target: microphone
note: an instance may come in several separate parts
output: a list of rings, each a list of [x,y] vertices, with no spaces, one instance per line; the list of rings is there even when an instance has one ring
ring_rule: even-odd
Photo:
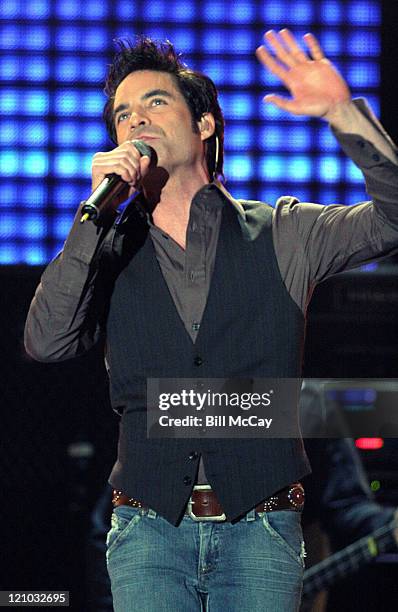
[[[82,216],[79,223],[89,220],[96,221],[100,217],[109,206],[112,199],[120,193],[126,187],[126,183],[118,174],[111,174],[106,176],[89,197],[82,208]],[[152,154],[152,149],[143,140],[132,140],[131,142],[139,152],[141,157],[145,155],[151,158]]]

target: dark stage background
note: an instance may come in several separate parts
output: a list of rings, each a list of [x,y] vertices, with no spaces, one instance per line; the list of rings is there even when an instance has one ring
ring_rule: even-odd
[[[44,266],[10,266],[1,267],[1,374],[0,517],[1,521],[0,590],[66,589],[71,591],[71,610],[87,611],[85,555],[89,516],[95,502],[102,491],[115,456],[117,435],[117,419],[109,406],[105,371],[100,346],[84,357],[61,364],[41,364],[33,362],[24,353],[22,343],[23,326],[29,304]],[[347,273],[329,280],[317,288],[310,309],[304,375],[309,377],[364,378],[398,378],[398,260],[393,258],[376,269]],[[398,605],[397,585],[398,567],[395,556],[384,559],[340,588],[341,599],[336,612],[347,610],[396,610]],[[395,2],[383,2],[383,9],[380,101],[383,122],[394,139],[398,141],[395,103],[398,85],[398,53],[395,46],[398,9]],[[380,480],[381,486],[376,494],[381,503],[398,504],[398,443],[387,439],[381,450],[363,452],[370,481]]]

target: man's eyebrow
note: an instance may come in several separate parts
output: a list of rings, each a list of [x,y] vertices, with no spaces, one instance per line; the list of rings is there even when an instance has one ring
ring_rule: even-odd
[[[158,95],[166,97],[173,99],[175,99],[175,96],[173,94],[166,90],[160,89],[156,89],[148,92],[141,96],[141,100],[146,100],[150,98]],[[125,103],[122,103],[115,108],[113,112],[114,117],[117,113],[128,109],[130,105]]]
[[[151,91],[144,94],[141,98],[141,100],[145,100],[156,95],[159,95],[175,99],[175,96],[168,91],[166,90],[160,89],[156,89]]]

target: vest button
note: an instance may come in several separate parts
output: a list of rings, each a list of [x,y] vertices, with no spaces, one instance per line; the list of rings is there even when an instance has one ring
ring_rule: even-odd
[[[194,365],[199,366],[203,364],[203,360],[202,357],[198,356],[196,356],[194,360]]]
[[[191,477],[187,476],[185,476],[183,480],[183,482],[185,485],[189,485],[193,482],[192,481]]]
[[[198,453],[196,451],[192,451],[189,455],[189,457],[188,455],[189,460],[193,460],[198,458]]]

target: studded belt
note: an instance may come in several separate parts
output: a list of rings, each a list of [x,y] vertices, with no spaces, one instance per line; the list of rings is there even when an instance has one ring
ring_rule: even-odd
[[[226,516],[214,492],[208,484],[194,486],[191,497],[188,502],[185,514],[189,516],[194,520],[203,521],[207,520],[220,521],[227,521]],[[303,486],[299,483],[294,483],[271,496],[263,501],[254,508],[257,513],[270,512],[280,510],[290,510],[299,512],[303,509],[305,496]],[[114,490],[112,502],[114,507],[121,505],[126,505],[147,510],[149,508],[139,501],[124,494],[120,491]]]

